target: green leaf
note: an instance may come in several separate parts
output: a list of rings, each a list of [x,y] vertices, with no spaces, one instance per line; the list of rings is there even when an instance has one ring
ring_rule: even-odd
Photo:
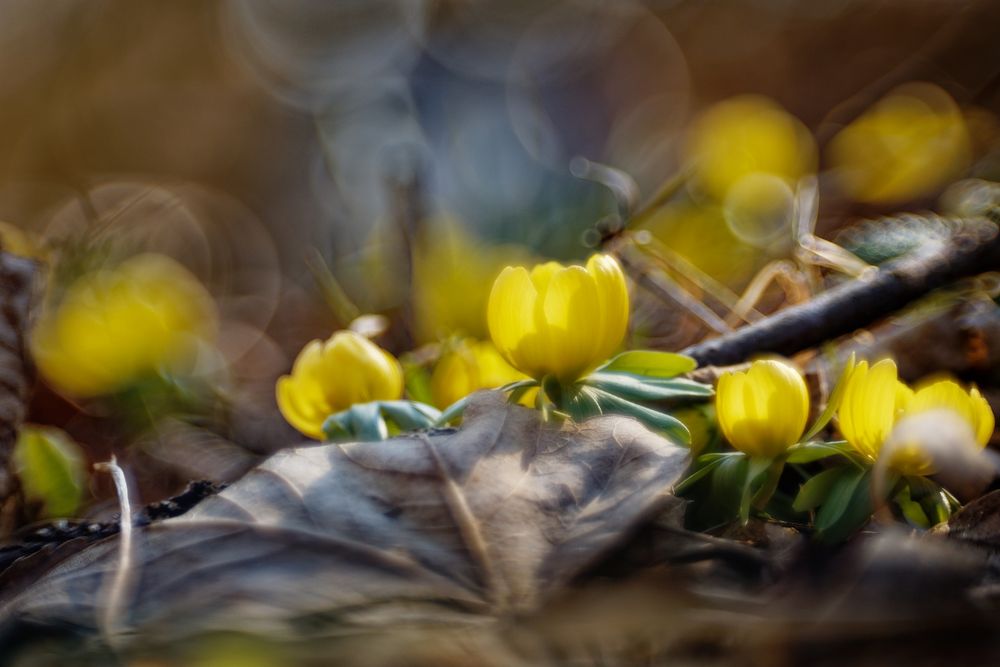
[[[798,444],[789,449],[786,461],[790,463],[800,464],[813,462],[835,456],[843,456],[858,467],[864,467],[860,462],[856,451],[843,441],[835,441],[833,442],[815,442]]]
[[[626,400],[597,388],[591,388],[592,393],[604,413],[617,413],[633,417],[650,427],[661,432],[668,437],[676,441],[686,444],[690,442],[690,434],[684,424],[679,420],[669,415]]]
[[[803,441],[807,441],[816,436],[832,419],[842,400],[843,394],[846,388],[848,377],[848,373],[842,372],[838,381],[831,393],[823,410],[814,423],[808,430],[803,437]],[[845,366],[845,369],[854,367],[856,358],[853,351]]]
[[[376,441],[383,440],[388,437],[388,429],[381,412],[378,400],[370,403],[357,404],[348,409],[332,415],[324,422],[323,428],[328,440],[333,442],[346,440],[369,441]]]
[[[378,405],[383,416],[392,422],[402,431],[410,431],[428,428],[434,425],[441,415],[440,411],[429,405],[415,401],[401,400],[394,401],[379,401]]]
[[[870,520],[873,510],[870,483],[871,469],[853,469],[833,485],[827,502],[822,505],[816,515],[816,523],[817,537],[822,541],[829,543],[840,543],[860,529]]]
[[[804,512],[814,509],[823,504],[830,494],[831,489],[836,482],[855,469],[850,467],[841,466],[822,471],[809,479],[801,485],[800,489],[793,503],[793,510],[800,512]]]
[[[938,492],[926,496],[921,502],[922,506],[929,510],[929,518],[933,519],[927,526],[934,525],[946,522],[951,518],[952,510],[948,497],[941,488]]]
[[[742,487],[739,514],[740,520],[744,525],[748,522],[751,508],[757,492],[761,486],[757,482],[763,477],[766,483],[766,476],[774,464],[773,460],[768,459],[750,458],[748,464],[747,473]]]
[[[42,503],[44,516],[49,517],[73,517],[81,505],[86,474],[83,454],[80,447],[63,432],[54,428],[38,427],[25,425],[21,430],[13,452],[15,470],[20,479],[25,495],[29,500]]]
[[[682,494],[697,482],[709,475],[719,467],[726,459],[724,458],[714,458],[697,468],[684,479],[675,486],[674,490],[675,494]]]
[[[893,497],[893,501],[899,508],[904,517],[909,524],[919,528],[927,529],[930,525],[930,522],[920,503],[912,500],[910,486],[903,484],[899,492]]]
[[[511,382],[500,387],[496,390],[503,392],[510,392],[521,389],[528,389],[539,385],[538,381],[531,379],[522,380]]]
[[[578,387],[566,405],[566,411],[574,421],[580,422],[590,417],[602,414],[602,409],[591,389],[587,387]]]
[[[648,377],[669,378],[692,371],[697,367],[697,362],[690,357],[674,353],[649,350],[636,350],[622,353],[613,358],[606,364],[597,370],[603,372],[619,372]]]
[[[356,404],[347,410],[352,435],[360,441],[379,441],[388,438],[388,429],[381,413],[380,407],[378,402]]]
[[[442,411],[435,423],[436,426],[443,426],[460,417],[463,413],[468,404],[471,394],[460,399]]]
[[[657,400],[687,398],[692,399],[704,399],[714,395],[713,389],[707,385],[683,378],[665,379],[648,377],[617,372],[595,372],[583,379],[584,383],[629,400]]]
[[[404,363],[404,379],[406,395],[412,400],[430,404],[433,402],[433,397],[430,384],[431,375],[425,367],[408,363]]]

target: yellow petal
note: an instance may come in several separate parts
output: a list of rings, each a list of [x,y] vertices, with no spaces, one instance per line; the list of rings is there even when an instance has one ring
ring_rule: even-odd
[[[906,414],[915,414],[935,409],[947,409],[956,413],[971,427],[980,446],[985,446],[991,437],[994,426],[994,417],[991,409],[976,387],[972,387],[968,392],[951,379],[927,380],[919,385],[906,410]]]
[[[540,331],[544,325],[548,355],[546,370],[564,382],[570,382],[576,379],[592,365],[596,364],[594,344],[594,329],[600,314],[596,284],[592,276],[582,267],[570,266],[553,273],[544,292],[543,312],[544,324],[536,322]]]
[[[332,411],[328,409],[324,409],[322,404],[314,399],[323,397],[314,395],[303,395],[302,389],[291,376],[282,376],[278,381],[276,387],[276,398],[279,409],[283,417],[296,429],[307,436],[319,440],[323,439],[322,425]]]
[[[611,356],[620,345],[627,329],[629,314],[629,299],[625,277],[617,261],[609,255],[595,254],[587,262],[587,271],[594,279],[597,289],[600,324],[595,327],[595,355],[598,363]]]
[[[538,293],[527,270],[523,267],[506,267],[495,280],[488,303],[488,325],[492,339],[498,350],[508,362],[529,375],[535,376],[538,372],[538,362],[543,352],[530,349],[523,345],[523,340],[535,333],[535,312]]]
[[[974,429],[977,442],[981,447],[985,447],[991,438],[995,427],[995,417],[990,405],[975,386],[972,386],[970,390],[970,397],[975,415],[975,424]]]

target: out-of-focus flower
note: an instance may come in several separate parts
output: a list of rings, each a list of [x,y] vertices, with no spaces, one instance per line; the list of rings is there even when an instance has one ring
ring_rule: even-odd
[[[992,435],[995,424],[995,417],[989,404],[976,387],[972,386],[967,390],[951,379],[930,379],[916,385],[912,399],[908,403],[904,412],[906,416],[937,409],[947,409],[956,413],[970,426],[980,448],[985,447]]]
[[[491,246],[475,239],[456,221],[445,219],[426,223],[427,227],[415,245],[413,255],[413,307],[418,338],[423,342],[430,342],[456,335],[484,339],[488,337],[486,318],[487,302],[492,281],[504,266],[521,262],[526,259],[526,251],[514,246]]]
[[[322,425],[330,415],[346,409],[355,404],[379,400],[394,400],[402,397],[404,384],[403,371],[398,361],[391,354],[367,339],[351,331],[339,331],[326,341],[313,340],[304,347],[294,362],[291,374],[279,378],[276,387],[277,404],[282,414],[289,423],[306,436],[320,440],[324,437]]]
[[[78,444],[72,441],[66,433],[56,428],[30,425],[24,425],[19,432],[13,455],[14,466],[26,498],[30,501],[41,503],[44,517],[73,517],[81,504],[86,477],[84,456]]]
[[[837,418],[840,431],[851,447],[873,463],[877,460],[883,446],[897,421],[907,408],[913,396],[912,390],[898,379],[896,363],[890,359],[884,359],[869,367],[867,360],[858,362],[845,379],[844,391],[837,412]],[[893,469],[908,474],[923,474],[924,462],[904,457],[894,464]]]
[[[514,381],[528,379],[525,375],[513,368],[500,354],[491,342],[462,339],[448,346],[436,364],[430,381],[431,395],[436,406],[443,409],[475,391],[482,389],[492,389]]]
[[[727,373],[720,377],[717,389],[716,406],[720,428],[732,447],[753,457],[773,459],[798,442],[804,432],[809,412],[809,395],[801,374],[792,366],[776,360],[759,360],[752,363],[748,371]]]
[[[619,347],[626,332],[629,314],[629,299],[624,275],[617,261],[612,256],[596,254],[587,261],[586,266],[563,266],[553,261],[538,265],[529,272],[524,266],[506,267],[494,282],[488,305],[489,330],[498,350],[515,368],[536,379],[551,375],[564,384],[569,384],[606,359]]]
[[[158,254],[144,254],[130,258],[116,267],[85,274],[69,286],[58,304],[45,310],[32,334],[32,349],[40,371],[50,383],[60,391],[76,397],[89,397],[113,393],[150,374],[175,371],[194,358],[199,344],[214,337],[218,325],[213,299],[197,279],[174,260]]]
[[[898,87],[836,135],[830,143],[828,156],[844,191],[858,201],[877,203],[901,202],[930,194],[960,175],[968,165],[971,151],[970,137],[961,111],[950,96],[937,86],[924,83],[914,83]]]
[[[748,95],[729,99],[715,105],[703,113],[693,124],[686,150],[687,158],[694,164],[696,181],[703,190],[721,201],[742,178],[755,173],[765,173],[778,177],[791,184],[800,178],[815,171],[817,160],[815,143],[806,126],[766,97]]]

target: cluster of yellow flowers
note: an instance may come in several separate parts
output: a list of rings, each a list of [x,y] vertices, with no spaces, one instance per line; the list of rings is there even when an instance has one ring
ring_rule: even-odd
[[[950,410],[969,426],[972,436],[979,447],[985,447],[994,429],[994,415],[989,405],[975,386],[965,389],[951,379],[930,379],[911,388],[898,379],[897,367],[891,359],[885,359],[870,367],[866,361],[848,365],[841,381],[843,390],[832,398],[840,431],[850,447],[872,464],[877,461],[894,427],[904,418],[937,409]],[[767,459],[777,458],[802,439],[809,415],[809,396],[803,378],[797,370],[788,364],[777,360],[758,360],[747,371],[730,373],[721,377],[717,391],[717,410],[719,423],[725,437],[734,448],[752,457]],[[890,452],[889,467],[903,475],[927,475],[934,472],[934,463],[921,443],[909,443]]]
[[[628,325],[629,305],[625,276],[616,260],[606,255],[593,255],[584,266],[564,266],[552,261],[528,270],[525,266],[507,267],[498,275],[489,295],[486,317],[493,342],[459,339],[445,346],[430,381],[431,397],[443,409],[478,389],[493,388],[530,377],[540,381],[548,377],[569,385],[609,357],[620,346]],[[403,372],[397,359],[368,339],[352,332],[340,331],[324,343],[317,339],[306,345],[295,360],[291,374],[278,379],[276,391],[279,409],[292,426],[311,438],[323,439],[323,424],[329,416],[358,403],[399,399],[403,393]]]

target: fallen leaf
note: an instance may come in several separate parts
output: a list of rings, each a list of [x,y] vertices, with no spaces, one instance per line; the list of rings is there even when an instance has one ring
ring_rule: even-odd
[[[688,465],[688,450],[654,434],[632,419],[607,415],[578,425],[542,423],[537,412],[508,404],[500,393],[482,392],[470,404],[461,430],[411,434],[382,442],[339,444],[292,449],[277,453],[233,485],[179,517],[152,524],[138,532],[133,583],[120,626],[161,637],[224,629],[280,634],[381,627],[388,624],[442,622],[476,623],[535,610],[672,499],[671,489]],[[113,536],[67,558],[18,593],[0,601],[0,626],[17,619],[45,624],[66,623],[95,631],[102,612],[102,590],[115,572],[119,541]]]

